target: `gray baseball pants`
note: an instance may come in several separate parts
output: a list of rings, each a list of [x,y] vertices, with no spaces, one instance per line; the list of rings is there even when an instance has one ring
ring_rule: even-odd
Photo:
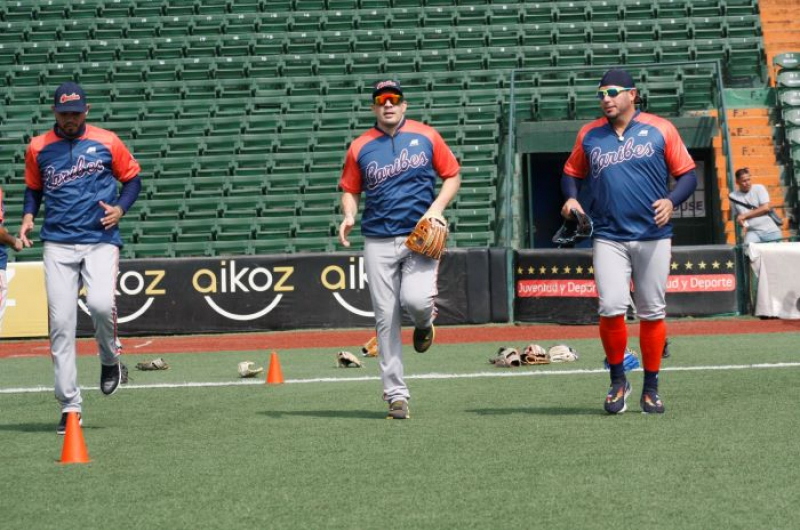
[[[666,317],[666,303],[665,298],[671,258],[671,239],[644,241],[619,242],[595,238],[593,245],[593,258],[594,274],[599,296],[599,315],[609,317],[625,314],[630,301],[631,279],[633,283],[633,298],[638,317],[642,320],[658,320]]]
[[[117,320],[115,300],[115,289],[118,270],[119,248],[114,245],[105,243],[89,244],[67,244],[48,241],[44,243],[43,259],[45,274],[45,283],[48,301],[49,331],[55,376],[55,395],[61,406],[62,412],[81,411],[82,398],[77,381],[76,352],[76,333],[79,291],[82,285],[86,290],[86,303],[94,323],[95,335],[101,363],[108,366],[116,363],[119,352],[116,329]]]
[[[410,395],[403,378],[401,326],[402,310],[406,310],[416,328],[427,328],[431,326],[436,314],[434,299],[437,293],[438,261],[413,252],[405,246],[406,236],[389,238],[365,238],[364,258],[371,299],[375,315],[380,361],[380,367],[385,400],[390,403],[400,399],[408,401]]]

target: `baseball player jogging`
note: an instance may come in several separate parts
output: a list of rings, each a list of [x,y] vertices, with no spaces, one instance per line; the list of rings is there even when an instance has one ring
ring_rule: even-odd
[[[594,275],[599,295],[600,335],[610,369],[611,383],[605,402],[605,410],[611,414],[620,414],[626,410],[631,387],[625,376],[623,362],[627,341],[625,317],[630,298],[630,284],[633,279],[633,296],[640,321],[640,346],[644,367],[644,381],[640,403],[643,413],[664,413],[664,405],[658,393],[658,376],[666,339],[665,298],[670,265],[672,228],[670,222],[673,210],[693,194],[696,187],[695,165],[677,131],[668,120],[636,110],[637,94],[633,78],[625,70],[611,69],[602,76],[597,94],[604,117],[585,125],[579,132],[571,154],[564,168],[561,184],[566,201],[561,210],[563,217],[569,217],[573,208],[582,213],[583,209],[577,200],[579,183],[589,188],[587,210],[594,223],[593,246]],[[671,192],[668,188],[669,176],[675,177],[677,184]]]
[[[11,235],[3,225],[5,216],[3,196],[3,191],[0,187],[0,329],[1,329],[7,301],[7,294],[8,288],[6,272],[8,256],[6,247],[12,248],[17,252],[23,249],[23,244],[21,240]]]
[[[115,289],[121,240],[117,223],[137,199],[141,187],[140,166],[119,138],[112,132],[86,124],[86,116],[90,109],[83,90],[77,83],[65,82],[55,92],[53,109],[56,122],[53,130],[32,139],[26,151],[25,173],[26,187],[22,223],[19,236],[26,248],[33,245],[27,236],[34,226],[34,220],[44,200],[46,207],[40,238],[44,243],[43,257],[48,304],[51,351],[55,374],[55,392],[62,414],[57,433],[65,434],[67,412],[81,412],[81,395],[77,380],[75,340],[79,291],[82,285],[87,290],[86,301],[94,325],[101,365],[100,388],[104,395],[111,395],[116,391],[122,379],[115,299]],[[117,196],[117,181],[123,184]]]
[[[346,247],[351,246],[347,238],[354,226],[361,192],[365,192],[365,203],[360,228],[365,239],[364,261],[375,315],[384,397],[389,404],[389,419],[405,419],[409,417],[408,402],[410,395],[403,378],[401,330],[401,309],[407,310],[415,326],[413,340],[415,351],[427,351],[434,339],[435,297],[437,293],[438,259],[411,250],[406,241],[418,223],[445,225],[441,214],[460,188],[460,167],[455,157],[437,131],[421,123],[406,119],[407,104],[400,83],[393,79],[375,83],[372,95],[372,108],[377,120],[376,125],[353,142],[348,150],[341,179],[343,220],[339,228],[339,240]],[[435,196],[436,175],[444,180],[439,195]]]

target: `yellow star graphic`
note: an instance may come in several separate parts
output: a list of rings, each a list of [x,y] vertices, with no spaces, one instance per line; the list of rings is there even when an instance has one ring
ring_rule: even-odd
[[[524,274],[522,273],[524,272],[522,267],[520,267],[517,269],[517,273],[520,275]]]
[[[545,266],[541,266],[539,269],[540,274],[545,274],[547,270]]]
[[[528,271],[529,274],[533,275],[535,272],[535,268],[533,266],[529,266]]]
[[[558,274],[558,270],[559,270],[557,266],[553,266],[551,269],[551,273],[554,274]]]
[[[715,260],[716,261],[712,262],[712,268],[715,269],[719,269],[720,265],[720,263],[719,262]]]
[[[578,274],[583,274],[583,267],[579,266],[577,268],[576,266],[575,272]]]
[[[687,270],[691,270],[693,268],[693,264],[689,261],[688,261],[685,263],[685,267]]]
[[[734,265],[734,263],[730,260],[726,262],[726,268],[729,269],[733,269]]]
[[[679,266],[680,265],[676,262],[672,262],[671,265],[671,269],[674,270],[678,270]]]
[[[590,266],[588,270],[588,274],[593,275],[594,273],[594,271],[593,266]]]
[[[569,274],[571,272],[571,268],[569,266],[565,266],[563,270],[564,274]]]
[[[699,263],[699,267],[701,270],[705,270],[707,265],[704,261],[702,261]]]

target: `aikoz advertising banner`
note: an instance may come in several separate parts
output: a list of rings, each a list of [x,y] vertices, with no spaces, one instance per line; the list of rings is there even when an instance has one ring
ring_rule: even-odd
[[[545,250],[524,250],[517,253],[514,266],[515,288],[515,320],[526,322],[552,322],[572,324],[585,324],[598,322],[598,296],[594,278],[591,249],[549,249]],[[673,248],[666,295],[667,316],[702,316],[737,313],[736,259],[733,248],[725,246],[686,246]],[[636,311],[631,301],[631,310]]]
[[[124,260],[120,262],[117,290],[118,323],[120,335],[195,333],[313,328],[375,327],[368,283],[362,255],[353,253],[330,254],[274,255],[251,257],[190,258],[163,260]],[[466,251],[447,252],[440,265],[436,301],[438,312],[437,323],[446,324],[470,323],[468,278],[470,274],[488,276],[488,270],[469,270]],[[88,310],[81,294],[78,329],[81,336],[92,335],[93,329]],[[488,303],[488,294],[483,294],[471,303]]]

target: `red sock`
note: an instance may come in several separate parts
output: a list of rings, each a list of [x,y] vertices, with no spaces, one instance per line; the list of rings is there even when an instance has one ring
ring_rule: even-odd
[[[662,318],[661,320],[647,321],[644,320],[640,321],[640,347],[642,352],[644,371],[659,372],[666,336],[666,327],[665,322]]]
[[[625,314],[611,317],[600,317],[599,331],[608,362],[612,366],[623,362],[625,350],[627,346],[627,330],[625,322]]]

